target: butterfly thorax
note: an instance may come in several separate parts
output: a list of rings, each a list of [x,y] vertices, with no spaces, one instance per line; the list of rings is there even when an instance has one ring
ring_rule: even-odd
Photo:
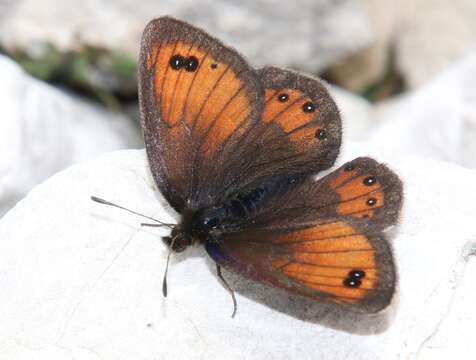
[[[196,244],[205,244],[208,242],[220,242],[223,234],[230,233],[241,230],[250,223],[259,210],[265,205],[268,200],[279,193],[284,192],[297,183],[295,177],[282,177],[268,181],[250,190],[244,191],[231,196],[221,205],[206,207],[196,210],[186,208],[182,213],[182,219],[180,223],[172,232],[171,236],[164,239],[169,246],[176,252],[183,251],[186,247]]]

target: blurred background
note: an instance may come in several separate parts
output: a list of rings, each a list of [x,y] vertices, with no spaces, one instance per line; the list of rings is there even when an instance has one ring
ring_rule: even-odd
[[[256,67],[269,64],[296,69],[321,77],[329,83],[341,109],[345,126],[345,141],[361,141],[393,151],[448,161],[467,167],[476,167],[476,21],[476,0],[314,0],[279,1],[265,0],[121,0],[111,1],[89,0],[0,0],[0,217],[34,186],[65,167],[112,150],[143,147],[138,120],[136,65],[141,33],[149,19],[168,14],[202,27],[240,51]]]

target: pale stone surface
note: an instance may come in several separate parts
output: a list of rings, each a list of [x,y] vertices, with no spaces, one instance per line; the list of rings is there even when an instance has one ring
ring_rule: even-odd
[[[161,283],[167,251],[159,238],[163,231],[138,226],[141,219],[122,211],[91,202],[88,197],[94,194],[163,220],[172,219],[160,204],[160,197],[150,175],[144,151],[123,151],[104,155],[94,161],[75,166],[51,178],[36,188],[0,221],[0,286],[3,295],[0,300],[0,357],[8,359],[197,359],[201,358],[254,359],[414,359],[418,355],[426,359],[440,359],[447,355],[459,359],[473,359],[469,345],[474,337],[475,314],[474,309],[475,245],[476,231],[472,225],[476,214],[476,172],[441,162],[378,150],[376,158],[387,162],[405,182],[405,202],[400,225],[393,242],[400,275],[399,294],[390,311],[376,318],[337,313],[322,306],[309,304],[225,272],[225,276],[238,291],[238,315],[230,320],[231,300],[214,275],[213,264],[200,249],[193,249],[173,258],[169,274],[169,297],[162,299]],[[341,162],[359,155],[373,155],[374,147],[348,146],[341,157]],[[336,330],[343,329],[364,333],[385,328],[385,319],[391,319],[387,332],[364,336]]]
[[[335,86],[329,86],[329,90],[339,109],[342,120],[344,141],[351,140],[357,141],[365,139],[371,130],[376,126],[377,122],[374,116],[374,106],[364,98],[342,88]]]
[[[334,64],[330,70],[330,74],[340,85],[355,91],[361,91],[370,85],[382,80],[390,64],[390,56],[394,57],[394,70],[401,74],[405,80],[405,84],[413,89],[423,86],[454,62],[465,56],[476,44],[476,2],[472,0],[456,0],[452,1],[436,0],[362,0],[368,16],[374,39],[367,48],[341,62]]]
[[[0,216],[29,191],[32,187],[57,172],[72,164],[94,157],[103,152],[140,145],[138,130],[126,116],[107,111],[99,106],[80,99],[28,76],[13,62],[7,58],[0,56],[0,205]]]
[[[412,88],[416,88],[429,82],[449,65],[467,54],[468,50],[476,45],[476,2],[472,0],[455,0],[451,1],[441,0],[400,0],[398,10],[400,18],[395,34],[395,51],[398,68],[404,75],[408,85]]]
[[[401,98],[379,105],[376,110],[374,116],[381,125],[366,138],[373,144],[384,147],[401,154],[414,154],[455,163],[469,167],[476,167],[476,95],[476,49],[426,86]]]
[[[24,0],[20,2],[12,2],[8,15],[0,25],[0,42],[8,49],[21,48],[34,54],[39,43],[48,42],[62,50],[78,49],[86,45],[122,50],[136,58],[141,33],[147,22],[157,16],[172,15],[204,27],[214,35],[239,49],[256,65],[270,64],[286,66],[294,66],[311,71],[315,71],[366,46],[373,38],[363,6],[357,0],[345,0],[336,2],[332,0],[306,0],[298,2],[276,2],[264,0],[224,1],[198,0],[164,1],[149,0],[140,2],[125,0],[106,2],[98,0],[68,0],[59,2],[55,0]]]
[[[374,38],[371,42],[368,47],[332,65],[328,70],[329,74],[336,83],[350,90],[361,92],[366,90],[368,86],[382,81],[389,67],[391,53],[390,51],[392,42],[396,34],[396,28],[400,18],[399,5],[395,0],[362,0]]]

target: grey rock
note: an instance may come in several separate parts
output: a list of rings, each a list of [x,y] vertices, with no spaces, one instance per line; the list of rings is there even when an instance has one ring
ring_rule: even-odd
[[[45,49],[40,45],[47,43],[61,52],[79,51],[84,47],[94,47],[120,51],[133,59],[137,58],[141,32],[150,19],[163,15],[172,15],[202,27],[240,51],[256,66],[267,64],[293,67],[313,72],[317,72],[332,63],[362,49],[372,41],[373,36],[364,7],[358,0],[309,0],[281,2],[266,0],[222,1],[200,0],[163,1],[145,0],[140,2],[140,7],[134,0],[122,0],[111,2],[92,0],[75,1],[67,0],[59,2],[54,0],[10,2],[9,12],[0,25],[0,44],[11,53],[20,50],[33,58],[41,56]],[[111,79],[103,87],[110,88]]]
[[[388,163],[404,180],[406,199],[398,231],[391,237],[399,273],[399,291],[389,308],[378,314],[361,314],[341,311],[314,301],[307,301],[240,277],[225,270],[224,276],[237,293],[238,311],[234,320],[230,319],[232,304],[229,295],[216,277],[214,264],[200,246],[172,256],[168,275],[170,290],[167,299],[162,296],[161,279],[169,251],[159,239],[170,232],[164,229],[144,229],[135,215],[92,202],[88,196],[94,194],[167,222],[175,221],[161,204],[162,199],[151,176],[144,151],[121,151],[103,155],[96,160],[67,169],[38,186],[0,221],[0,285],[6,296],[0,297],[2,333],[0,353],[4,359],[250,359],[349,359],[362,360],[441,359],[473,359],[470,343],[474,340],[476,288],[475,240],[473,223],[476,215],[476,171],[430,159],[372,152],[360,145],[342,155],[342,162],[366,154]]]
[[[368,137],[371,143],[391,150],[397,153],[418,155],[450,162],[476,169],[476,96],[476,48],[472,53],[440,75],[436,79],[420,89],[404,96],[381,104],[376,109],[375,117],[382,124]]]
[[[328,73],[334,82],[350,90],[354,91],[363,92],[370,86],[382,81],[389,67],[391,53],[390,48],[396,32],[396,25],[399,19],[399,8],[397,4],[394,0],[362,0],[362,3],[368,16],[374,39],[366,48],[334,64],[328,69]]]
[[[110,112],[99,106],[80,99],[28,76],[10,59],[0,56],[0,216],[25,195],[34,186],[55,173],[71,165],[94,157],[101,153],[124,148],[135,147],[140,144],[138,130],[129,119],[118,113]]]
[[[400,20],[398,26],[395,30],[395,45],[397,66],[404,75],[408,85],[412,88],[416,88],[428,82],[451,64],[464,56],[476,43],[476,2],[472,0],[456,0],[452,1],[440,0],[400,0],[399,5]]]

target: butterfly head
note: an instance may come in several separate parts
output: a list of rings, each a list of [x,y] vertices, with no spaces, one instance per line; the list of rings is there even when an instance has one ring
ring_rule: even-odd
[[[207,242],[211,237],[216,238],[221,233],[220,229],[224,214],[224,209],[220,207],[215,208],[198,210],[196,211],[185,211],[182,217],[182,221],[172,229],[170,236],[163,238],[164,242],[175,252],[182,252],[189,246]]]
[[[174,252],[183,252],[188,246],[192,245],[193,241],[191,237],[186,233],[180,225],[178,225],[172,229],[170,236],[164,237],[162,238],[165,244]]]

